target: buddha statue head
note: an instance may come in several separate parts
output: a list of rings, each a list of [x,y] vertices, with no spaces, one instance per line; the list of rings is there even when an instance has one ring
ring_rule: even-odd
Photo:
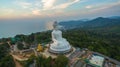
[[[54,30],[58,30],[59,29],[58,24],[58,22],[56,20],[53,24],[53,28]]]

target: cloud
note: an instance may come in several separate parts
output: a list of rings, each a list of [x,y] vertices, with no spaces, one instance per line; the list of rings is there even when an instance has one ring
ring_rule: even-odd
[[[19,2],[18,4],[24,8],[28,8],[33,5],[31,4],[33,3],[23,2]]]
[[[114,6],[119,3],[117,2],[119,1],[111,2],[112,1],[108,2],[110,1],[106,2],[108,1],[103,2],[101,1],[97,2],[95,1],[94,3],[94,0],[91,4],[90,0],[15,0],[11,6],[10,4],[11,9],[14,9],[14,11],[12,10],[0,11],[1,15],[4,16],[2,15],[7,16],[7,15],[11,16],[15,16],[13,15],[20,17],[22,15],[26,17],[26,16],[29,17],[47,17],[52,18],[50,17],[55,17],[57,16],[59,20],[59,18],[63,18],[63,16],[67,17],[71,16],[73,17],[78,15],[83,17],[84,15],[88,16],[88,14],[95,14],[93,13],[99,14],[100,12],[105,14],[107,14],[102,11],[104,11],[108,12],[108,10],[112,8],[112,6]],[[67,7],[76,8],[73,10]],[[110,11],[109,12],[113,13],[115,12]],[[101,15],[103,15],[102,13]],[[114,8],[115,10],[115,7]],[[8,13],[10,14],[7,14]]]
[[[52,8],[54,4],[56,1],[57,0],[44,0],[40,1],[43,3],[43,9],[46,10]]]
[[[99,7],[92,10],[91,11],[91,12],[104,11],[107,9],[111,9],[112,7],[120,5],[120,1],[116,2],[118,3],[112,3],[105,5]]]
[[[34,15],[41,15],[40,10],[36,9],[37,10],[33,10],[32,13]]]
[[[58,1],[56,0],[44,0],[40,1],[43,3],[43,10],[47,10],[58,9],[63,9],[69,7],[71,5],[76,3],[80,1],[81,0],[73,0],[69,2],[64,3],[56,5],[53,5]]]
[[[5,15],[10,14],[15,12],[15,10],[13,9],[8,8],[10,9],[7,8],[2,8],[0,12],[1,13]]]
[[[53,28],[53,23],[55,22],[51,21],[53,22],[48,22],[44,25],[46,25],[46,29],[48,30],[52,30]]]
[[[94,6],[89,5],[85,7],[85,8],[89,9],[93,7]]]
[[[39,12],[39,11],[35,11],[33,10],[39,9],[41,11],[44,11],[58,9],[56,10],[60,9],[58,10],[64,9],[80,1],[81,0],[67,0],[64,4],[63,2],[60,4],[56,4],[60,1],[56,0],[37,0],[33,2],[28,2],[25,0],[20,0],[22,1],[17,0],[15,3],[22,7],[23,9],[27,9],[26,8],[32,11],[32,13],[34,13],[35,14]]]
[[[92,17],[105,16],[109,16],[120,15],[119,11],[120,13],[119,5],[120,7],[120,2],[116,2],[118,3],[113,3],[105,4],[98,6],[94,6],[94,9],[92,6],[92,9],[85,11],[84,12],[84,13],[82,13],[76,12],[76,16],[80,16],[83,14],[83,16],[90,17],[91,18]],[[77,14],[78,14],[79,15],[77,15]]]
[[[79,2],[81,0],[74,0],[74,1],[61,4],[53,7],[52,9],[62,9],[66,8],[75,3]]]

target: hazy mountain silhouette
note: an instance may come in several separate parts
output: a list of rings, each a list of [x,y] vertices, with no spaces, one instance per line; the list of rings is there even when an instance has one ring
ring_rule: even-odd
[[[62,25],[67,29],[79,28],[82,29],[95,30],[99,30],[104,31],[102,30],[106,31],[104,30],[111,32],[120,32],[120,16],[116,16],[107,18],[99,17],[91,20],[85,21],[80,20],[74,21],[68,21],[60,22],[60,25]]]

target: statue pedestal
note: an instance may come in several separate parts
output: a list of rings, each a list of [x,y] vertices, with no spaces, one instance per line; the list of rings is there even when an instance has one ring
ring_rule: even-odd
[[[68,54],[74,50],[71,48],[69,50],[63,51],[57,51],[49,49],[48,51],[53,54]]]

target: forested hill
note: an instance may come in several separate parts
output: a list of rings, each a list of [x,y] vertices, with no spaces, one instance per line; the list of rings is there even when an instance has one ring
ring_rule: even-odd
[[[110,57],[116,59],[120,61],[120,53],[117,52],[120,52],[120,34],[112,33],[106,33],[106,32],[104,33],[100,31],[99,32],[95,31],[89,31],[85,30],[73,29],[74,30],[69,30],[63,33],[64,37],[67,38],[67,39],[70,43],[71,44],[74,46],[82,48],[88,48],[90,50],[101,53]]]
[[[120,34],[112,33],[106,33],[94,31],[88,30],[90,31],[84,30],[76,29],[73,29],[69,30],[63,31],[63,37],[67,39],[70,43],[72,45],[76,47],[83,48],[88,48],[88,49],[93,51],[98,52],[105,55],[115,59],[119,61],[120,61],[120,52],[119,54],[120,50]],[[16,42],[21,42],[19,41],[23,42],[23,41],[29,44],[39,43],[44,44],[50,43],[52,41],[51,38],[51,31],[46,31],[48,32],[43,32],[33,33],[30,35],[17,35],[13,38],[16,39]],[[2,38],[1,40],[0,38],[0,42],[5,42],[10,41],[12,42],[13,37],[12,39],[10,38]],[[1,51],[0,55],[4,54],[2,52]],[[4,50],[2,49],[0,49],[2,51]]]
[[[74,21],[65,21],[58,23],[63,26],[67,29],[79,28],[82,29],[93,30],[102,31],[113,32],[117,33],[115,32],[119,33],[118,32],[120,33],[120,17],[111,17],[107,18],[100,17],[90,20],[84,21],[80,20]]]

